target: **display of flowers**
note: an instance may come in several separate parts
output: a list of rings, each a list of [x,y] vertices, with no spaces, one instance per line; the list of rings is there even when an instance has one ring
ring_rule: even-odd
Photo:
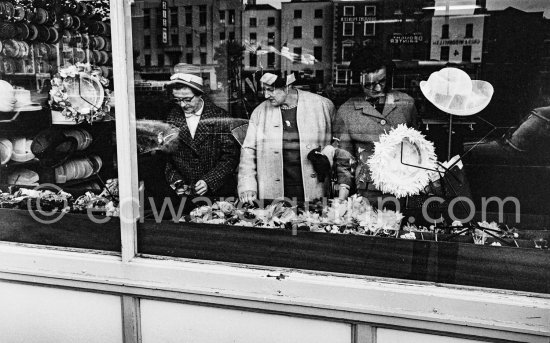
[[[50,104],[53,109],[60,110],[63,115],[68,118],[73,119],[77,122],[85,121],[90,123],[102,120],[110,116],[112,95],[109,90],[104,88],[109,85],[109,80],[101,75],[101,69],[95,69],[89,64],[79,63],[60,69],[58,74],[55,75],[52,80],[52,88],[50,91]],[[82,83],[84,79],[90,81],[86,83]]]

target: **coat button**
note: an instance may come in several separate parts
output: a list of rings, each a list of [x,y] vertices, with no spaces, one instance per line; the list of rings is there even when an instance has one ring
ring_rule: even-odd
[[[317,176],[317,174],[316,173],[312,173],[310,176],[312,177],[310,178],[316,178]]]
[[[277,182],[279,182],[281,180],[277,178],[277,179],[274,180]]]
[[[306,145],[307,150],[308,149],[312,149],[313,146],[311,144],[307,144],[309,145]]]
[[[274,151],[274,154],[279,154],[279,151]]]
[[[382,125],[386,125],[387,121],[383,119],[380,121],[381,126]]]

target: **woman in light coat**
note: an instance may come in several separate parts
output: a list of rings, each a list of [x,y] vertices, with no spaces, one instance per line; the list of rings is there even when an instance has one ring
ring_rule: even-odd
[[[317,148],[323,148],[331,142],[331,123],[334,113],[334,104],[328,99],[312,93],[295,89],[289,85],[295,80],[291,73],[287,78],[266,72],[261,79],[266,99],[252,112],[246,137],[241,150],[238,179],[238,189],[240,201],[251,202],[257,199],[267,199],[294,198],[301,201],[311,201],[325,196],[325,180],[319,180],[311,162],[307,158],[309,152]]]

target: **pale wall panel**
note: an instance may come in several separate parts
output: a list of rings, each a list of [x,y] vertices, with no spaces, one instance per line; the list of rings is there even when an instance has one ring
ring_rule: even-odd
[[[287,342],[314,343],[351,343],[351,326],[346,324],[276,315],[198,306],[147,300],[141,300],[141,322],[143,343],[178,343],[182,342],[205,343],[238,343],[283,343]]]
[[[50,343],[122,343],[122,321],[120,297],[114,296],[12,283],[0,282],[0,343],[27,343],[31,342]]]
[[[376,333],[377,339],[376,343],[479,343],[483,341],[481,341],[466,339],[442,336],[412,332],[401,331],[395,330],[378,328]]]

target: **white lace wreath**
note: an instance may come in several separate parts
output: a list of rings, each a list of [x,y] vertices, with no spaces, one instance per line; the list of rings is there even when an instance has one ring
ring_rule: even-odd
[[[411,195],[416,195],[428,185],[429,181],[429,169],[436,169],[436,158],[433,143],[426,140],[424,136],[418,131],[412,128],[408,128],[404,124],[400,124],[389,132],[380,136],[380,141],[375,143],[375,149],[374,153],[367,161],[375,187],[384,193],[389,193],[394,195],[398,198]]]

